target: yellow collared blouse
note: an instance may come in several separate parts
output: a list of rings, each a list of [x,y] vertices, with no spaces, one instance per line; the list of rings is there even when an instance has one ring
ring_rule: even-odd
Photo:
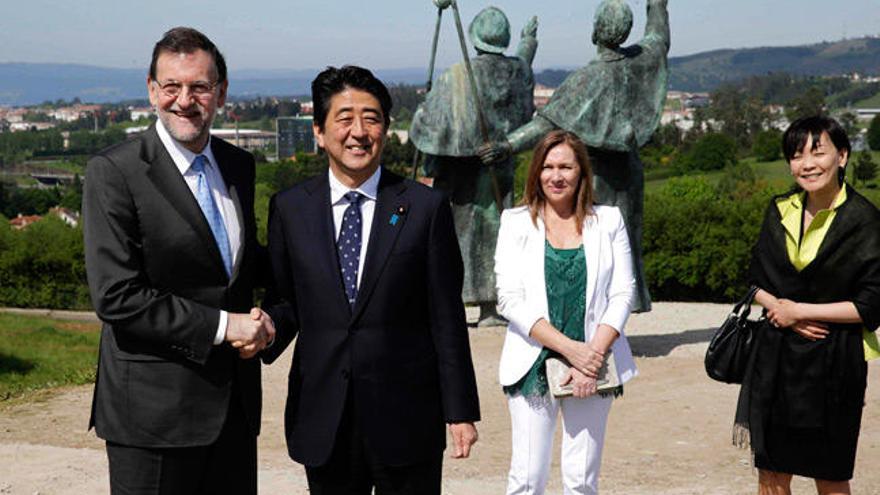
[[[835,217],[838,209],[847,199],[846,188],[842,187],[830,209],[825,209],[818,212],[801,237],[804,203],[806,192],[797,192],[789,196],[776,199],[776,205],[781,215],[781,221],[786,233],[786,248],[788,256],[792,264],[798,271],[802,270],[814,260],[821,244]],[[865,356],[867,360],[874,359],[880,357],[880,344],[875,333],[863,330]]]

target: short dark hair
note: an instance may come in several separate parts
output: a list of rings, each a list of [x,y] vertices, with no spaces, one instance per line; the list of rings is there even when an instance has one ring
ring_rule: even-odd
[[[815,150],[823,132],[827,133],[831,141],[839,152],[845,150],[849,154],[851,150],[851,144],[845,131],[837,121],[829,117],[818,115],[797,119],[790,125],[783,135],[783,150],[786,160],[790,161],[797,152],[801,151],[807,142],[808,136],[812,136],[812,149]]]
[[[329,66],[314,79],[311,86],[313,103],[314,123],[323,132],[330,107],[332,97],[348,88],[356,89],[368,92],[378,100],[383,114],[385,129],[390,127],[390,114],[392,106],[391,96],[386,86],[367,69],[352,65],[346,65],[340,68]]]
[[[154,47],[149,72],[150,78],[156,81],[156,69],[157,61],[161,53],[165,52],[176,53],[192,53],[198,50],[203,50],[209,53],[214,61],[218,77],[217,84],[226,81],[227,75],[227,69],[224,57],[213,42],[206,36],[197,30],[189,27],[176,27],[167,31]]]

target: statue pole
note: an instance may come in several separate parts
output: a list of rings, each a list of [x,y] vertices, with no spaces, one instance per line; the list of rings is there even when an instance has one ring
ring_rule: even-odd
[[[490,143],[489,133],[482,107],[475,78],[474,78],[463,30],[458,7],[457,0],[452,0],[451,5],[453,9],[455,21],[466,70],[470,84],[472,94],[475,101],[479,124],[481,133],[484,143]],[[495,174],[493,165],[489,165],[489,172],[495,198],[496,206],[499,216],[503,210],[503,204],[497,179]]]
[[[442,18],[442,13],[444,9],[441,5],[438,9],[437,16],[432,44],[426,87],[426,93],[431,91],[432,87],[434,69],[438,42]],[[415,149],[412,164],[413,169],[412,174],[412,179],[416,180],[418,176],[418,166],[420,159],[420,152],[417,147]]]

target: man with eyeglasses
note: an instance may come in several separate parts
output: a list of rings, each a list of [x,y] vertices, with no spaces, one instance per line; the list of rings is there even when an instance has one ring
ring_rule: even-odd
[[[209,39],[194,29],[180,27],[169,30],[155,46],[146,86],[159,120],[140,136],[100,152],[88,162],[83,203],[86,267],[93,306],[103,322],[99,360],[90,424],[106,443],[112,493],[164,494],[169,493],[256,493],[256,439],[261,423],[260,361],[252,358],[274,338],[274,327],[268,315],[251,306],[262,257],[257,241],[253,207],[255,166],[251,154],[209,135],[216,110],[224,104],[228,85],[224,57]]]

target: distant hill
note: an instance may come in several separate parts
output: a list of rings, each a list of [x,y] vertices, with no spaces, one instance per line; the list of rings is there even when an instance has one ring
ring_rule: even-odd
[[[670,75],[669,88],[673,90],[697,92],[713,90],[722,83],[740,80],[750,76],[761,76],[772,72],[814,76],[837,75],[857,72],[868,75],[880,75],[880,38],[859,38],[847,40],[792,47],[769,47],[715,50],[682,57],[673,57],[669,59]],[[552,87],[558,85],[571,71],[553,69],[536,73],[536,82]]]
[[[880,38],[865,38],[790,47],[770,47],[716,50],[670,59],[670,89],[688,91],[710,91],[722,83],[771,72],[784,72],[797,75],[831,75],[855,72],[880,76]],[[30,105],[59,99],[70,100],[78,96],[84,102],[104,103],[145,98],[146,69],[125,69],[67,64],[0,63],[0,105]],[[245,97],[260,95],[301,95],[310,93],[310,82],[321,69],[291,70],[276,69],[230,71],[230,96]],[[387,83],[424,84],[426,74],[423,68],[376,70],[377,75]],[[571,71],[565,69],[549,69],[536,74],[536,82],[553,87],[558,86]]]
[[[0,105],[10,106],[38,104],[47,101],[80,99],[85,102],[104,103],[146,98],[146,69],[126,69],[67,64],[0,63]],[[321,69],[290,70],[275,69],[271,70],[247,70],[230,72],[230,97],[246,97],[260,95],[283,95],[288,96],[309,94],[311,81]],[[389,84],[425,84],[425,69],[417,68],[377,70],[376,75]]]
[[[860,38],[847,40],[792,47],[765,47],[745,49],[730,49],[709,51],[683,57],[670,58],[670,89],[689,91],[710,91],[722,83],[771,72],[785,72],[796,75],[812,75],[816,76],[835,75],[857,72],[872,75],[880,75],[880,38]]]

